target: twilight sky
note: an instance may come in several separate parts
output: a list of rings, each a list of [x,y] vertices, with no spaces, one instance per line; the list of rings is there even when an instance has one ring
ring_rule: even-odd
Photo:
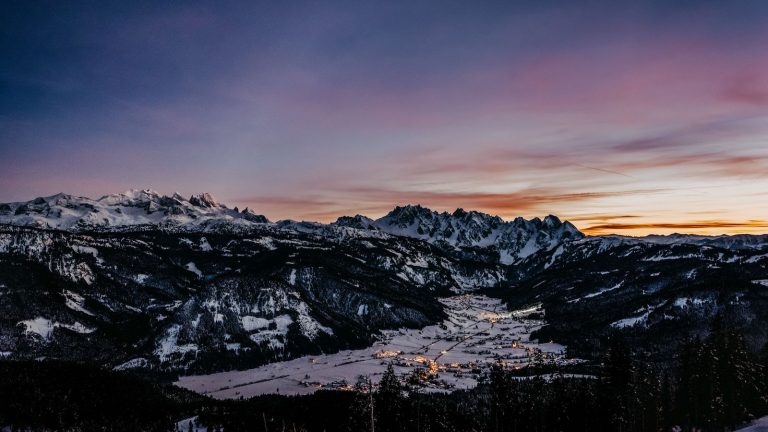
[[[132,188],[152,188],[166,194],[209,192],[226,204],[250,207],[274,220],[285,218],[330,221],[343,214],[383,215],[395,205],[418,203],[439,210],[476,209],[505,217],[559,215],[591,234],[768,232],[768,2],[763,0],[691,1],[356,1],[76,2],[11,0],[0,3],[0,203],[63,192],[95,197]]]

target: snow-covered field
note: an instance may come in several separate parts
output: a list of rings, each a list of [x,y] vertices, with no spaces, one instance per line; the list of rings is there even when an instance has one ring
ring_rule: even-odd
[[[519,368],[531,362],[537,353],[549,361],[564,361],[564,346],[552,343],[540,343],[528,340],[530,333],[543,325],[543,321],[528,318],[531,314],[543,312],[537,308],[509,312],[499,300],[479,295],[466,294],[443,299],[449,317],[443,323],[418,330],[412,329],[382,331],[380,341],[367,349],[342,351],[335,354],[303,357],[288,361],[269,364],[255,369],[225,372],[207,375],[181,377],[176,385],[220,399],[246,397],[270,393],[293,394],[307,394],[322,388],[349,388],[361,374],[370,377],[374,382],[379,380],[387,365],[392,363],[399,375],[408,375],[419,368],[432,377],[422,380],[425,391],[447,391],[474,387],[494,363],[500,360],[509,368]]]

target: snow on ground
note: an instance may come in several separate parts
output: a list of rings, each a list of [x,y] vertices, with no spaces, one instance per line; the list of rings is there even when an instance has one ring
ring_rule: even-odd
[[[25,329],[24,331],[26,335],[37,334],[46,342],[51,340],[55,328],[65,328],[74,332],[84,334],[88,334],[94,332],[95,328],[89,328],[77,321],[72,324],[66,324],[52,321],[43,317],[37,317],[37,318],[18,322],[17,325],[23,325]]]
[[[88,327],[77,321],[73,324],[54,323],[54,327],[60,327],[68,329],[77,333],[84,334],[88,334],[92,333],[97,329]]]
[[[674,305],[679,308],[686,308],[692,306],[699,306],[704,304],[708,302],[708,300],[704,298],[697,298],[681,297],[674,300]]]
[[[655,305],[648,305],[635,311],[635,314],[640,313],[642,315],[625,318],[612,323],[610,327],[619,328],[633,327],[641,324],[646,325],[648,319],[653,311],[664,304],[663,302]]]
[[[62,294],[65,298],[65,303],[68,308],[75,311],[81,312],[90,316],[94,316],[94,314],[83,306],[85,300],[82,296],[78,294],[68,290],[64,290]]]
[[[596,292],[588,294],[582,297],[574,299],[568,301],[568,303],[577,303],[582,300],[596,297],[601,295],[607,292],[613,291],[619,288],[623,285],[623,281],[615,285],[616,286],[604,288]]]
[[[193,432],[207,432],[207,428],[205,426],[197,424],[197,418],[196,416],[177,421],[175,430],[179,431],[188,432],[186,431]]]
[[[537,351],[556,361],[564,361],[564,346],[553,343],[540,343],[528,340],[530,333],[543,325],[543,321],[525,318],[532,313],[540,313],[541,309],[536,307],[518,311],[507,311],[500,300],[478,295],[467,294],[443,299],[449,317],[441,323],[420,329],[383,330],[379,341],[369,348],[343,351],[333,354],[303,357],[288,361],[269,364],[249,370],[224,372],[207,375],[181,377],[176,385],[220,399],[246,397],[269,393],[292,394],[307,394],[322,388],[349,388],[361,374],[370,376],[373,381],[378,381],[388,364],[393,363],[398,374],[405,375],[419,368],[437,375],[424,383],[424,391],[447,391],[476,387],[479,378],[486,374],[495,362],[502,361],[507,368],[519,368],[530,363]]]
[[[617,328],[633,327],[639,324],[644,324],[647,320],[650,315],[651,311],[649,310],[639,316],[622,319],[615,322],[611,323],[611,326]]]
[[[39,335],[45,340],[49,340],[52,335],[54,328],[54,324],[52,321],[42,317],[40,317],[33,319],[29,320],[21,321],[17,324],[25,326],[25,333],[30,334],[34,333]]]
[[[161,361],[166,361],[175,354],[183,354],[187,352],[199,350],[197,344],[188,344],[178,345],[178,338],[181,326],[177,324],[174,324],[168,328],[165,335],[159,342],[154,352],[159,357]]]
[[[768,416],[766,416],[756,420],[749,425],[741,429],[736,430],[735,432],[768,432]]]

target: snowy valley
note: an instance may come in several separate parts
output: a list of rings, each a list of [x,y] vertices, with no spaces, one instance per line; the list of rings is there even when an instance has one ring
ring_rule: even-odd
[[[302,357],[288,361],[270,364],[254,369],[181,377],[176,384],[193,391],[218,398],[239,398],[271,393],[288,394],[308,394],[320,389],[351,390],[359,376],[365,376],[377,383],[387,365],[394,364],[396,373],[406,379],[411,378],[423,392],[474,388],[478,382],[487,380],[491,367],[497,363],[508,369],[520,369],[535,361],[563,364],[578,362],[564,357],[565,347],[554,343],[541,343],[530,339],[530,332],[542,326],[543,320],[530,318],[531,315],[541,316],[542,311],[538,307],[509,312],[499,300],[480,295],[465,294],[441,299],[449,317],[440,323],[419,329],[383,330],[374,345],[360,350],[345,350],[337,353]]]

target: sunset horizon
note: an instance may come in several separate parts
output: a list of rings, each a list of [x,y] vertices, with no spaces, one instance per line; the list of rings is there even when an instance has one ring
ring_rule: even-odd
[[[264,207],[259,201],[245,200],[233,201],[219,199],[217,194],[212,193],[213,198],[220,204],[232,208],[249,209],[254,212],[263,215],[272,221],[290,220],[325,223],[335,222],[339,217],[360,215],[375,219],[383,217],[398,206],[420,206],[433,211],[452,213],[458,210],[475,211],[498,217],[507,222],[519,217],[526,219],[543,218],[549,215],[555,216],[564,221],[568,221],[585,234],[593,236],[606,235],[619,235],[637,237],[656,235],[684,234],[710,236],[748,234],[768,234],[768,220],[753,220],[739,221],[703,218],[674,221],[656,221],[635,215],[617,215],[589,214],[570,217],[565,213],[548,212],[544,210],[538,213],[524,212],[516,212],[514,207],[507,209],[500,207],[470,207],[459,205],[428,204],[428,202],[394,201],[389,205],[385,203],[375,206],[353,208],[348,211],[338,211],[300,214],[294,217],[274,217],[271,213],[260,211]],[[91,196],[84,196],[61,191],[54,194],[50,194],[17,201],[22,202],[31,201],[36,198],[45,198],[62,194],[66,194],[96,200],[109,195],[127,193],[133,191],[150,191],[163,196],[171,196],[178,194],[187,199],[196,194],[182,193],[177,190],[167,193],[150,188],[134,188],[121,192],[104,193]],[[292,205],[301,205],[300,200],[284,200]],[[465,202],[476,202],[470,198]],[[199,193],[211,193],[206,191]],[[691,212],[697,214],[702,212]]]
[[[507,218],[553,215],[576,222],[584,232],[640,235],[654,233],[768,233],[768,71],[768,27],[763,25],[768,9],[758,2],[669,4],[665,2],[613,3],[595,1],[579,7],[561,2],[520,2],[479,9],[456,1],[437,8],[425,1],[406,9],[381,4],[297,7],[238,4],[228,8],[199,3],[137,7],[74,7],[58,4],[51,16],[43,3],[19,5],[3,15],[6,40],[12,33],[14,44],[4,44],[3,96],[0,113],[0,202],[20,201],[57,192],[92,196],[151,185],[158,190],[209,191],[224,202],[254,208],[273,219],[330,221],[344,214],[383,215],[392,205],[416,203],[442,211],[463,207]],[[44,26],[48,38],[30,29]]]

